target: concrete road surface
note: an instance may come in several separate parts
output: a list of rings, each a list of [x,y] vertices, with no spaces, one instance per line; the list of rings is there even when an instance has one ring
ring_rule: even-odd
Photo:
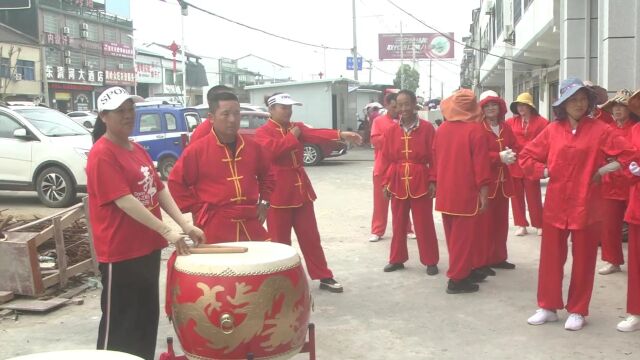
[[[518,265],[515,270],[498,270],[498,275],[481,284],[480,293],[451,296],[445,293],[448,258],[440,214],[434,213],[440,246],[440,274],[432,277],[426,276],[424,267],[419,263],[415,241],[409,240],[410,257],[406,270],[386,274],[382,271],[389,254],[390,225],[383,242],[368,243],[372,202],[372,150],[356,149],[346,156],[325,161],[319,166],[307,169],[319,197],[315,205],[320,230],[328,261],[337,279],[345,285],[344,294],[332,294],[319,290],[317,281],[312,283],[312,293],[315,303],[312,321],[316,324],[318,359],[640,359],[640,333],[619,333],[614,326],[625,316],[626,286],[626,272],[605,276],[597,275],[587,326],[580,332],[565,331],[562,324],[568,315],[560,311],[561,322],[531,327],[525,320],[536,310],[536,292],[540,237],[533,235],[509,238],[510,261]],[[85,293],[85,305],[70,305],[45,315],[21,314],[17,321],[7,319],[0,321],[0,358],[37,352],[67,349],[90,349],[95,346],[99,316],[99,289]],[[48,212],[29,196],[21,198],[0,193],[0,209],[6,208],[7,202],[21,212]],[[175,334],[169,322],[161,317],[156,357],[165,349],[164,339]],[[566,267],[565,285],[567,285],[571,260]],[[164,290],[164,267],[160,282]],[[294,359],[306,359],[303,354]]]

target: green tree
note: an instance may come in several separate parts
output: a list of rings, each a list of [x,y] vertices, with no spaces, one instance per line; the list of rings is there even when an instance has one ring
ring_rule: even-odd
[[[404,64],[399,67],[394,80],[394,87],[401,89],[407,89],[415,92],[419,85],[420,76],[419,72],[407,64]],[[404,73],[404,86],[402,86],[402,76]]]

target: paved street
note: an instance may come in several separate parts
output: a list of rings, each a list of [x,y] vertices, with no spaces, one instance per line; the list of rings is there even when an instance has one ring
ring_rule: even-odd
[[[368,243],[372,202],[371,193],[372,150],[356,149],[346,156],[330,160],[308,170],[319,198],[316,204],[316,213],[328,260],[337,278],[345,287],[344,294],[332,294],[319,290],[317,282],[311,284],[315,307],[311,320],[316,324],[318,359],[631,359],[640,359],[640,333],[618,333],[614,326],[625,316],[626,272],[605,276],[597,275],[588,324],[581,332],[570,332],[563,329],[566,312],[560,312],[561,322],[534,327],[527,324],[526,319],[536,310],[536,285],[540,238],[534,235],[509,238],[510,261],[518,265],[515,271],[499,270],[498,275],[481,284],[480,293],[464,295],[446,295],[445,290],[448,259],[440,214],[434,214],[440,246],[440,274],[433,277],[426,276],[424,267],[419,264],[415,241],[409,240],[410,259],[406,270],[383,274],[382,268],[387,263],[390,234],[390,225],[383,242]],[[17,322],[7,319],[0,321],[0,358],[36,352],[66,349],[91,349],[95,343],[99,318],[99,289],[86,293],[84,306],[70,305],[46,315],[21,314]],[[33,194],[22,197],[0,192],[0,209],[12,208],[23,214],[34,213],[44,215],[52,211],[40,207]],[[162,317],[156,356],[165,349],[164,338],[174,335],[173,327]],[[305,359],[302,354],[294,359]]]

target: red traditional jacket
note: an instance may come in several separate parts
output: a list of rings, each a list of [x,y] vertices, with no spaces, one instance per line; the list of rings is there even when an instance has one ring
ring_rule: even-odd
[[[605,199],[621,200],[625,200],[629,199],[629,194],[630,188],[633,183],[633,181],[624,175],[624,169],[611,173],[605,175],[602,180],[602,194]],[[609,127],[615,136],[621,136],[628,140],[627,141],[632,142],[631,131],[635,124],[635,121],[628,119],[623,125],[622,127],[618,127],[615,121],[609,125]]]
[[[312,129],[299,122],[292,122],[285,126],[282,126],[270,118],[265,124],[256,130],[255,139],[267,152],[274,171],[276,175],[276,186],[271,199],[271,207],[278,208],[300,207],[306,202],[316,200],[316,195],[310,181],[303,167],[303,143],[327,140],[340,140],[340,130],[322,129]],[[290,133],[290,129],[297,126],[301,131],[299,138]]]
[[[625,221],[633,224],[640,225],[640,177],[635,176],[630,174],[629,171],[623,168],[624,172],[631,180],[630,181],[634,184],[630,187],[629,202],[625,214]],[[640,149],[640,123],[638,123],[632,127],[631,134],[632,144],[638,149]]]
[[[637,161],[638,155],[633,145],[622,137],[616,136],[606,123],[583,116],[574,132],[571,128],[569,120],[563,119],[554,121],[520,152],[519,162],[526,176],[537,178],[543,178],[544,169],[548,168],[549,177],[543,211],[544,221],[560,229],[582,229],[591,224],[601,220],[601,204],[602,196],[600,183],[592,183],[591,179],[598,168],[606,164],[607,157],[616,157],[624,168],[632,161]]]
[[[255,206],[260,199],[269,201],[275,186],[275,176],[271,170],[267,155],[256,142],[237,134],[235,155],[226,145],[221,143],[215,133],[211,131],[209,135],[192,144],[186,148],[170,173],[168,184],[171,193],[177,204],[182,211],[198,214],[201,209],[211,211],[231,205],[250,205]]]
[[[547,119],[539,115],[531,116],[529,121],[525,123],[520,115],[517,115],[506,120],[505,122],[510,128],[516,139],[518,145],[518,149],[522,149],[540,133],[550,123]],[[524,174],[518,162],[517,162],[509,166],[512,178],[523,178]]]
[[[474,122],[452,121],[444,121],[436,132],[433,145],[433,153],[435,176],[437,183],[435,209],[445,214],[463,216],[473,216],[479,213],[479,192],[481,187],[489,185],[491,181],[490,164],[487,139],[481,124]]]
[[[591,117],[595,119],[599,120],[607,124],[611,124],[615,121],[614,120],[611,114],[608,112],[598,108],[595,108],[593,112]]]
[[[374,146],[374,161],[373,174],[377,176],[382,176],[388,167],[388,163],[386,163],[382,156],[383,135],[387,130],[395,125],[396,121],[387,114],[377,117],[373,122],[371,130],[370,139],[371,144]]]
[[[520,150],[510,127],[502,122],[499,122],[499,135],[495,134],[489,124],[485,121],[481,124],[484,128],[487,136],[491,173],[491,181],[488,193],[488,197],[493,199],[499,192],[506,198],[513,196],[513,181],[510,172],[509,167],[502,162],[499,153],[508,147],[517,153]]]
[[[397,199],[418,198],[427,194],[429,182],[434,182],[435,178],[431,165],[433,160],[432,155],[432,147],[435,130],[432,124],[419,118],[416,126],[407,132],[400,124],[396,124],[388,129],[383,136],[383,144],[382,155],[383,161],[389,164],[384,176],[383,184]]]

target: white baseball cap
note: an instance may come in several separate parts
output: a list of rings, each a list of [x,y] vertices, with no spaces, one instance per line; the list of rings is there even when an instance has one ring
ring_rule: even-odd
[[[302,105],[302,103],[297,101],[293,100],[289,94],[283,93],[281,94],[277,94],[270,97],[267,101],[268,106],[270,106],[274,104],[291,105]]]
[[[99,96],[97,101],[98,111],[101,112],[105,110],[114,110],[118,108],[121,104],[127,100],[131,99],[135,103],[145,101],[142,97],[135,95],[131,95],[124,89],[120,87],[111,87],[106,90]]]

